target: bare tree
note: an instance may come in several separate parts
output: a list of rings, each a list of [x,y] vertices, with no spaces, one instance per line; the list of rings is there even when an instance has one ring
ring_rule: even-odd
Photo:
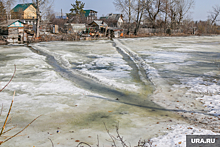
[[[155,0],[151,2],[152,1],[148,0],[147,1],[148,4],[146,9],[147,13],[147,17],[148,19],[151,23],[153,28],[157,27],[156,26],[156,20],[158,15],[162,10],[162,0]]]
[[[168,22],[167,24],[168,18],[168,13],[170,12],[169,9],[169,0],[162,0],[162,6],[161,10],[164,14],[164,32],[165,32],[168,26]]]
[[[121,11],[122,12],[125,19],[128,19],[128,29],[127,34],[131,33],[130,32],[130,30],[131,24],[130,26],[132,19],[132,11],[134,10],[133,3],[134,0],[116,0],[112,3],[115,5],[116,9]]]
[[[181,22],[186,15],[189,11],[191,9],[192,9],[195,3],[194,0],[181,0],[177,1],[177,12],[178,10],[177,16],[178,18],[177,22],[179,26]]]
[[[147,3],[146,0],[137,0],[137,4],[135,5],[136,9],[135,7],[136,15],[136,25],[134,33],[134,35],[137,35],[139,30],[140,24],[142,20],[142,18],[144,14],[145,11],[144,11],[146,8],[150,3],[151,2]]]
[[[39,37],[39,31],[40,23],[40,19],[46,15],[48,8],[51,8],[53,6],[54,0],[32,0],[36,7],[37,20],[36,27],[36,37]]]
[[[175,29],[177,24],[180,25],[181,21],[183,20],[187,13],[188,15],[189,11],[189,10],[193,8],[194,4],[194,0],[168,0],[169,13],[168,17],[169,15],[171,22],[171,28],[174,29]]]
[[[1,22],[5,20],[6,20],[6,10],[4,5],[2,1],[0,1],[0,20]]]
[[[213,5],[213,11],[209,12],[210,13],[209,17],[211,21],[211,25],[213,25],[217,20],[218,15],[219,17],[220,11],[220,6],[219,5],[215,5],[214,7]]]
[[[11,10],[13,5],[15,4],[16,0],[2,0],[3,3],[5,7],[7,15],[6,14],[7,18],[6,16],[7,20],[10,19],[11,19]]]

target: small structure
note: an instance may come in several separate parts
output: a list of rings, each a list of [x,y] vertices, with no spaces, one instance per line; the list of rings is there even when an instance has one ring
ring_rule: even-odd
[[[14,20],[3,21],[5,22],[0,23],[0,35],[4,35],[7,36],[7,41],[10,42],[14,42],[12,43],[16,42],[20,43],[24,41],[25,41],[25,35],[26,35],[24,31],[24,28],[25,24],[19,20],[18,20],[12,19]]]
[[[97,13],[99,12],[89,9],[91,10],[84,10],[85,12],[85,16],[87,21],[92,21],[97,19]]]
[[[108,26],[104,21],[101,21],[95,20],[89,24],[89,27],[95,28],[96,31],[105,32]]]
[[[36,6],[32,3],[27,3],[23,4],[19,4],[14,7],[11,11],[11,18],[14,19],[18,19],[24,23],[28,24],[29,25],[37,24],[36,23],[37,16],[36,11]]]
[[[53,25],[53,32],[54,34],[58,34],[59,32],[59,26],[57,25]]]
[[[69,23],[65,23],[67,24],[63,24],[65,25],[65,29],[68,34],[77,33],[81,33],[82,31],[86,31],[86,25],[84,24],[79,24]]]
[[[107,36],[112,38],[116,37],[115,38],[123,37],[123,29],[120,28],[108,27],[107,32]]]
[[[123,19],[123,15],[121,14],[116,14],[110,13],[109,15],[104,17],[100,17],[100,21],[101,20],[105,21],[108,25],[108,26],[112,27],[116,27],[120,28],[122,25],[124,21]]]

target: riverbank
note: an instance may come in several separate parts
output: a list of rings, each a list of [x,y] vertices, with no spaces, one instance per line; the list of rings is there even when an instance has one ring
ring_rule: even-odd
[[[81,37],[74,34],[51,34],[49,35],[42,35],[38,38],[33,39],[28,41],[28,44],[33,43],[45,42],[56,41],[82,41],[87,40],[85,41],[98,40],[109,40],[112,38],[108,37],[90,37],[92,36],[85,37]],[[128,35],[124,34],[124,36],[119,38],[137,38],[160,37],[182,37],[199,36],[216,36],[220,34],[199,34],[195,35],[191,34],[177,33],[169,35],[164,33],[149,33],[147,34],[140,34],[136,35],[132,34]],[[1,40],[0,41],[0,45],[3,45],[12,44],[14,43],[9,43],[5,41]],[[27,42],[23,43],[18,43],[21,44],[27,44]]]

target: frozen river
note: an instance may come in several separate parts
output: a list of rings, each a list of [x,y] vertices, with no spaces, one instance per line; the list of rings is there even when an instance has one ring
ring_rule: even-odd
[[[110,146],[112,144],[109,136],[103,123],[105,123],[111,134],[117,137],[115,126],[118,122],[120,126],[119,131],[128,144],[133,146],[137,145],[139,140],[147,140],[153,138],[154,144],[158,146],[162,145],[160,140],[166,141],[168,146],[175,146],[176,143],[180,146],[185,146],[185,134],[197,133],[204,134],[213,134],[218,131],[213,128],[218,125],[220,112],[220,36],[212,37],[161,37],[130,39],[122,39],[111,41],[106,40],[71,42],[47,42],[32,44],[31,47],[17,46],[0,46],[0,86],[3,87],[13,74],[14,64],[17,66],[16,74],[13,80],[7,88],[1,93],[1,99],[4,107],[1,122],[3,123],[6,114],[14,91],[16,91],[15,99],[11,115],[12,121],[8,124],[8,128],[18,125],[16,129],[4,136],[9,136],[24,127],[36,117],[43,115],[38,119],[19,136],[16,137],[4,144],[6,146],[51,146],[50,138],[56,147],[75,146],[80,142],[85,142],[95,147],[99,141],[100,145]],[[178,134],[183,134],[176,137],[172,137]],[[0,140],[4,140],[3,136]],[[117,140],[116,143],[121,144]]]

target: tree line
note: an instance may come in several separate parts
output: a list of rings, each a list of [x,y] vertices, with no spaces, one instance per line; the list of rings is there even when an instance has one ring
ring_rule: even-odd
[[[122,12],[126,21],[128,21],[127,22],[126,26],[128,35],[133,27],[133,32],[136,36],[137,34],[141,24],[145,24],[147,28],[163,28],[164,33],[168,30],[171,30],[180,29],[187,25],[192,25],[192,21],[189,17],[195,5],[195,1],[193,0],[114,0],[114,4],[117,10]],[[208,20],[210,23],[210,25],[214,25],[220,12],[220,7],[216,5],[212,8],[214,9],[208,14],[210,14]]]

